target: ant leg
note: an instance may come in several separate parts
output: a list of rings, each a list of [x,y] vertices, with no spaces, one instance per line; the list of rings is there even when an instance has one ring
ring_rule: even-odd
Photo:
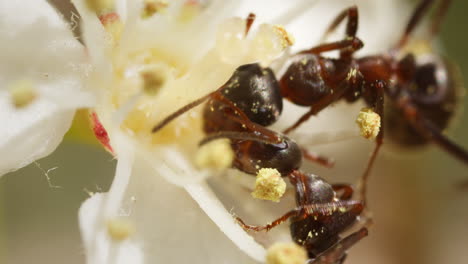
[[[398,98],[396,101],[394,97],[393,99],[397,102],[397,106],[402,110],[406,118],[419,133],[439,146],[450,154],[464,163],[468,165],[468,152],[462,147],[453,142],[448,138],[444,135],[441,132],[433,123],[423,117],[419,112],[416,106],[412,104],[408,98]]]
[[[344,52],[351,54],[360,49],[365,45],[363,43],[359,38],[355,37],[350,37],[352,38],[347,38],[339,41],[321,44],[310,49],[299,52],[298,54],[318,54],[326,52],[338,50],[339,51]]]
[[[246,224],[241,218],[235,217],[236,221],[246,230],[251,230],[257,232],[265,230],[268,231],[287,220],[291,217],[300,217],[300,220],[310,216],[328,216],[332,214],[337,211],[341,213],[351,212],[352,213],[358,215],[362,212],[363,206],[360,201],[352,201],[344,201],[332,202],[317,204],[313,204],[300,206],[295,209],[290,211],[283,215],[279,218],[266,225],[261,226],[251,225]]]
[[[430,7],[435,1],[433,0],[422,0],[416,8],[412,15],[400,40],[394,48],[394,50],[398,50],[402,48],[408,41],[415,28],[421,21],[423,17],[428,11]],[[451,3],[451,0],[442,0],[440,5],[433,19],[431,27],[431,32],[430,30],[431,37],[435,36],[439,31],[441,23]]]
[[[329,26],[323,35],[322,40],[326,39],[338,26],[345,18],[349,18],[348,19],[346,26],[346,37],[355,37],[357,32],[358,26],[358,10],[357,6],[353,5],[339,13],[337,16]]]
[[[451,0],[442,0],[441,4],[436,13],[434,16],[431,26],[430,34],[432,38],[438,34],[440,30],[440,27],[444,18],[447,13],[449,7],[451,3]]]
[[[381,125],[379,133],[376,138],[375,145],[374,149],[370,157],[366,168],[364,172],[361,176],[358,183],[358,188],[360,197],[359,198],[363,203],[363,204],[367,206],[367,187],[369,176],[375,161],[378,153],[383,143],[384,131],[384,108],[383,110],[384,102],[384,96],[385,84],[382,82],[378,82],[375,84],[376,90],[377,95],[375,105],[374,104],[375,111],[380,117],[381,121]]]
[[[342,192],[340,196],[339,197],[340,200],[350,200],[354,192],[354,190],[352,186],[347,184],[333,184],[332,187],[335,192]]]
[[[308,263],[312,264],[328,264],[343,263],[346,257],[346,251],[352,247],[355,244],[368,235],[368,229],[364,227],[359,230],[355,232],[344,238],[338,242],[332,247],[328,249],[318,256],[312,261]]]
[[[291,217],[296,216],[299,214],[299,210],[295,209],[288,212],[279,218],[268,224],[263,226],[258,226],[245,224],[243,220],[239,217],[235,217],[235,219],[241,227],[245,230],[251,230],[257,232],[264,230],[268,231],[284,222]]]
[[[301,148],[302,153],[304,158],[312,162],[318,163],[319,164],[328,168],[332,168],[334,165],[334,160],[320,155],[309,151],[305,149]]]
[[[246,25],[245,32],[245,36],[247,36],[250,30],[250,29],[256,18],[256,15],[253,13],[249,13],[249,14],[246,19]]]

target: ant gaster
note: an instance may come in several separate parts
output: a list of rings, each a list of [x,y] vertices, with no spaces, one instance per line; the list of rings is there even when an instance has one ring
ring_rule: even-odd
[[[363,204],[359,201],[350,200],[353,193],[352,187],[345,184],[330,185],[318,176],[303,173],[298,170],[301,165],[303,157],[326,165],[330,164],[327,160],[303,150],[292,140],[284,135],[270,130],[264,127],[275,123],[282,110],[282,98],[278,84],[272,71],[261,67],[257,64],[248,64],[239,67],[225,84],[215,91],[185,106],[168,116],[152,129],[154,134],[177,117],[202,103],[208,101],[203,110],[203,128],[207,136],[200,142],[200,146],[218,138],[226,138],[230,139],[235,156],[232,166],[249,174],[256,174],[259,168],[276,168],[283,176],[287,176],[295,189],[297,208],[264,227],[251,226],[244,224],[241,218],[236,218],[245,229],[261,230],[270,229],[292,217],[291,234],[295,242],[305,247],[314,263],[342,263],[346,255],[345,251],[361,239],[367,235],[367,228],[362,229],[341,240],[339,235],[354,224],[363,210]],[[339,197],[334,191],[342,193]]]

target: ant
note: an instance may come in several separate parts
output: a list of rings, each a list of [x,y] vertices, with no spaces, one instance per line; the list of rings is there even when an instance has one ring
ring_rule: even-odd
[[[199,142],[199,146],[220,138],[228,138],[231,142],[231,147],[235,155],[232,166],[246,173],[255,175],[260,168],[276,168],[283,177],[288,177],[295,189],[297,208],[293,210],[266,226],[254,226],[246,225],[240,218],[236,219],[244,228],[257,231],[270,229],[291,218],[291,234],[295,242],[306,248],[312,263],[342,263],[346,255],[345,251],[368,234],[365,227],[341,240],[339,235],[356,222],[364,207],[361,201],[350,200],[353,194],[352,186],[345,184],[337,184],[331,185],[319,177],[312,174],[306,174],[299,171],[303,157],[329,167],[332,163],[327,159],[313,154],[300,148],[293,140],[282,134],[265,128],[277,120],[282,110],[282,98],[278,81],[271,69],[262,67],[255,63],[243,65],[237,68],[227,82],[216,90],[186,105],[165,118],[153,128],[152,133],[156,133],[170,122],[182,114],[207,101],[203,111],[203,129],[207,136]],[[252,24],[254,16],[249,14],[246,33]]]
[[[359,201],[350,200],[353,194],[353,190],[350,185],[342,184],[331,185],[321,178],[312,174],[307,174],[296,170],[289,174],[289,179],[295,189],[297,207],[267,225],[261,226],[246,225],[241,218],[236,217],[237,222],[246,230],[259,231],[265,230],[267,231],[284,222],[290,218],[290,230],[292,238],[296,244],[303,246],[306,250],[310,259],[308,263],[320,263],[327,264],[344,263],[346,256],[346,251],[353,245],[369,234],[366,226],[344,238],[340,238],[340,234],[355,224],[364,207],[363,203]],[[338,191],[342,191],[340,195],[336,195]]]
[[[174,119],[198,105],[208,100],[203,111],[203,128],[207,136],[199,142],[199,146],[216,139],[223,138],[230,139],[235,156],[232,166],[246,173],[255,175],[259,168],[276,168],[283,177],[288,177],[295,190],[297,207],[266,226],[256,226],[246,225],[239,217],[235,218],[244,229],[257,231],[268,230],[291,218],[290,230],[293,240],[307,250],[311,263],[322,263],[326,264],[343,263],[346,256],[346,250],[366,236],[368,232],[366,226],[341,240],[340,234],[355,224],[364,208],[362,201],[350,200],[353,194],[353,188],[346,184],[337,184],[331,185],[318,176],[311,174],[306,174],[298,170],[304,157],[314,161],[324,162],[312,156],[302,149],[291,139],[282,134],[264,128],[276,121],[282,109],[282,100],[276,80],[272,71],[268,69],[263,69],[257,64],[249,64],[238,67],[229,80],[217,90],[185,106],[168,116],[152,129],[152,133],[157,132]]]
[[[409,53],[400,58],[399,53],[407,44],[414,31],[435,0],[422,0],[417,6],[412,15],[401,38],[389,52],[355,59],[352,55],[364,46],[356,36],[358,25],[358,11],[356,6],[349,7],[340,13],[325,32],[325,37],[333,31],[347,18],[346,31],[346,38],[340,41],[322,44],[294,55],[296,60],[291,63],[279,81],[282,96],[295,104],[311,107],[309,111],[282,133],[287,134],[331,104],[341,100],[351,103],[361,98],[384,120],[384,98],[389,98],[387,124],[391,129],[385,130],[390,138],[406,146],[421,145],[431,141],[464,163],[468,165],[468,152],[443,135],[441,131],[445,129],[454,113],[457,100],[457,84],[449,65],[436,54],[420,55]],[[366,182],[383,141],[384,133],[383,122],[380,131],[376,138],[376,144],[363,174],[360,179],[360,189],[361,200],[366,204]],[[429,40],[439,32],[440,24],[450,5],[450,0],[442,0],[432,22]],[[340,52],[337,59],[322,57],[322,53],[335,50]]]

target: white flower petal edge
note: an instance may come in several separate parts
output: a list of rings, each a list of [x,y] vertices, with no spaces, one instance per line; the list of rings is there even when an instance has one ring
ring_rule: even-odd
[[[20,168],[51,153],[55,149],[70,126],[73,116],[74,110],[80,107],[87,107],[93,105],[93,96],[82,87],[83,79],[87,76],[88,66],[85,62],[85,52],[83,47],[73,36],[67,25],[51,6],[44,0],[2,1],[0,3],[0,82],[0,118],[2,128],[0,132],[0,152],[2,156],[0,163],[0,175]],[[22,108],[16,108],[13,104],[9,89],[17,83],[23,81],[30,83],[36,97],[30,104]]]
[[[87,263],[143,263],[143,253],[140,246],[130,239],[123,241],[116,242],[109,234],[107,225],[109,220],[116,219],[121,215],[120,208],[132,171],[134,160],[134,149],[132,145],[124,139],[122,134],[118,133],[113,140],[118,143],[114,146],[118,160],[116,171],[116,175],[108,194],[96,194],[83,203],[80,209],[79,215],[80,227],[85,248],[87,252]]]
[[[102,228],[97,232],[91,228],[97,226],[99,217],[99,213],[105,202],[108,198],[108,194],[95,194],[83,203],[79,211],[80,228],[86,251],[87,263],[101,263],[99,264],[111,263],[126,264],[124,263],[140,264],[144,263],[143,258],[142,248],[134,242],[130,241],[123,241],[115,244],[107,234],[105,228]]]
[[[125,257],[132,263],[141,263],[144,257],[145,263],[158,263],[162,262],[177,263],[220,263],[253,263],[252,259],[248,258],[245,253],[258,261],[263,261],[265,250],[259,245],[238,226],[206,184],[191,184],[185,188],[190,194],[185,193],[184,189],[168,182],[160,175],[156,174],[147,162],[142,158],[140,153],[135,153],[135,160],[133,156],[132,143],[124,138],[114,139],[118,144],[115,148],[118,159],[116,175],[109,194],[97,194],[88,199],[81,207],[79,216],[80,226],[87,255],[87,264],[124,263],[119,259]],[[119,242],[112,239],[106,224],[113,219],[125,219],[137,230],[125,240]],[[240,249],[236,248],[222,232],[227,233],[229,237]],[[165,177],[172,176],[177,177],[177,175],[165,175]],[[217,227],[210,219],[216,222]]]

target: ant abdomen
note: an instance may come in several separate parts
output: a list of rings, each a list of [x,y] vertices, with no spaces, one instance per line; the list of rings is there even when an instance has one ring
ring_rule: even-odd
[[[250,121],[263,126],[269,126],[277,120],[282,111],[283,106],[279,86],[273,71],[269,68],[264,68],[256,63],[254,64],[248,64],[238,67],[231,77],[224,86],[221,92],[223,96],[235,104],[241,110],[246,114]]]
[[[456,111],[457,102],[459,95],[459,83],[456,76],[457,72],[456,69],[452,69],[448,63],[437,56],[433,55],[428,55],[418,59],[419,65],[415,66],[413,77],[409,89],[404,90],[407,94],[420,113],[434,125],[438,129],[442,131],[448,127],[452,118]],[[385,119],[388,125],[387,128],[388,137],[396,144],[406,146],[416,146],[423,145],[429,141],[426,137],[421,137],[419,132],[405,119],[402,112],[397,110],[396,106],[391,102],[388,106],[385,113]]]
[[[301,166],[302,160],[302,153],[298,145],[292,140],[286,137],[283,137],[283,142],[276,144],[271,144],[255,141],[232,140],[231,145],[236,156],[233,166],[246,173],[255,175],[260,168],[275,168],[280,172],[282,176],[287,176],[291,171],[296,170]]]

